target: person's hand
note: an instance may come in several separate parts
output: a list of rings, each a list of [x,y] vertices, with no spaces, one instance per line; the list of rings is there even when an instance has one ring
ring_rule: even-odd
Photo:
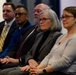
[[[4,64],[8,61],[8,58],[2,58],[4,59],[0,59],[0,61],[3,65]]]
[[[38,64],[34,59],[30,59],[28,62],[30,67],[37,67],[38,65]]]
[[[0,63],[1,61],[2,57],[1,59],[0,57]]]
[[[30,66],[28,65],[25,66],[20,68],[20,71],[24,72],[22,71],[28,71],[30,68]]]
[[[43,69],[34,68],[36,69],[32,68],[30,70],[30,75],[36,75],[42,73],[43,73]]]
[[[37,69],[37,67],[31,66],[30,67],[30,74],[28,75],[37,75],[35,73],[31,73],[31,70],[36,69]]]
[[[9,58],[7,62],[6,63],[6,64],[10,62],[13,63],[18,63],[20,61],[18,59],[10,58]]]
[[[2,64],[6,63],[7,64],[11,62],[12,63],[18,63],[20,61],[18,59],[10,58],[4,58],[0,60],[2,61],[1,62]]]

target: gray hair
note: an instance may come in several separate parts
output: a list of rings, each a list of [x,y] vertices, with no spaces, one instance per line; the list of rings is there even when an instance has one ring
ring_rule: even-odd
[[[42,11],[41,10],[40,14],[46,13],[52,21],[53,23],[51,29],[51,31],[61,31],[62,27],[58,18],[55,12],[51,9],[47,9]]]

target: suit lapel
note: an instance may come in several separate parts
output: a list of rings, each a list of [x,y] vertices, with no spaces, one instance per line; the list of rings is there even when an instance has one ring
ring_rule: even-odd
[[[16,22],[17,21],[14,21],[11,26],[7,35],[8,36],[16,29],[19,27]]]
[[[43,32],[42,32],[38,33],[38,35],[36,36],[36,40],[34,41],[36,41],[33,47],[34,49],[33,55],[34,54],[38,45],[42,38],[43,34]]]
[[[41,48],[44,48],[53,37],[55,35],[52,33],[50,33],[48,37],[40,49],[39,52],[43,49]]]

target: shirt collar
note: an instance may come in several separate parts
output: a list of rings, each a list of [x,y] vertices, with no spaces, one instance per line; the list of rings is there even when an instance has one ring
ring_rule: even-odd
[[[5,21],[5,25],[8,24],[10,28],[12,24],[15,20],[15,17],[13,20],[8,23]]]

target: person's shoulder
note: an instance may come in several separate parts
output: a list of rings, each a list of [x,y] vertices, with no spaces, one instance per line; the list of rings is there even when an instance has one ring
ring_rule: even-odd
[[[35,25],[33,25],[28,28],[30,31],[30,29],[34,29],[35,27]]]
[[[36,25],[33,25],[29,28],[35,28]]]
[[[76,40],[76,34],[73,35],[69,38],[74,39],[75,38]]]
[[[12,23],[12,27],[11,25],[12,29],[14,26],[14,28],[18,28],[19,26],[16,21],[15,19]]]
[[[18,25],[15,19],[12,23],[12,24],[16,24],[18,27]]]
[[[57,31],[54,33],[62,35],[64,33],[62,33],[58,31]]]
[[[4,24],[5,21],[1,21],[0,24]]]
[[[0,22],[0,28],[4,27],[5,21],[1,21],[3,22]]]
[[[54,36],[58,36],[62,35],[62,33],[58,31],[54,32],[53,31]]]

